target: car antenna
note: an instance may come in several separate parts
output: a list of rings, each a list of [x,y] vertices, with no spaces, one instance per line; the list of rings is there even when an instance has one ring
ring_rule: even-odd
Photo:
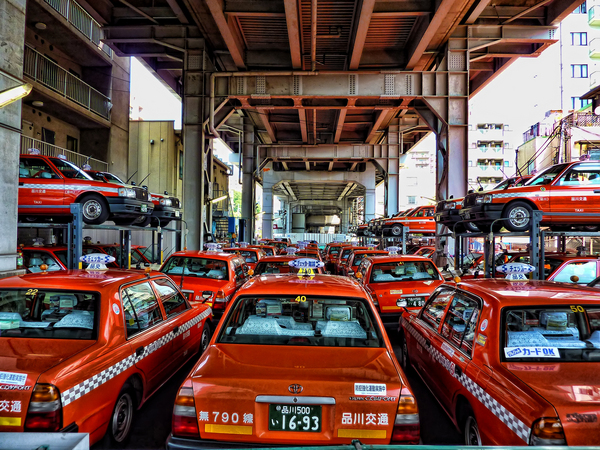
[[[138,171],[137,170],[127,179],[126,184],[129,184],[129,181],[136,175]]]
[[[148,173],[138,184],[140,187],[144,181],[149,177],[151,173]]]

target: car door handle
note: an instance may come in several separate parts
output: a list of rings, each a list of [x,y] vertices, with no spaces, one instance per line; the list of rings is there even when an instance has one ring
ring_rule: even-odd
[[[23,186],[25,184],[23,182],[19,182],[19,186]]]
[[[455,374],[460,377],[462,374],[462,369],[459,367],[461,366],[455,365]]]
[[[600,193],[600,189],[598,189],[596,190],[592,191],[595,193]]]
[[[137,348],[135,352],[138,357],[142,355],[144,351],[144,347],[142,346],[138,348]]]
[[[179,330],[179,326],[177,326],[173,329],[173,333],[176,334],[177,334]]]

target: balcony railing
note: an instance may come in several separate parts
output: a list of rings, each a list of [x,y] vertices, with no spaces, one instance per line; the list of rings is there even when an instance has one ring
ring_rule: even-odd
[[[100,41],[103,36],[101,25],[92,18],[83,7],[73,0],[43,0],[50,6],[60,14],[70,23],[101,50],[108,55],[112,60],[113,54],[112,49]]]
[[[588,9],[588,24],[591,26],[600,26],[600,7],[596,5],[595,5]]]
[[[32,78],[36,81],[53,90],[60,94],[64,97],[77,103],[89,110],[110,121],[110,112],[111,104],[109,99],[98,91],[40,53],[26,45],[24,57],[24,74]]]
[[[233,211],[233,207],[231,204],[231,199],[227,190],[213,190],[212,211],[213,215],[220,216],[229,216],[229,211]],[[218,201],[213,200],[218,199],[222,198],[222,199]]]
[[[42,155],[55,157],[61,154],[67,156],[67,159],[81,168],[85,164],[89,164],[92,168],[92,170],[103,171],[108,171],[108,163],[74,152],[64,148],[43,142],[43,141],[22,135],[21,138],[21,146],[20,153],[24,154],[28,154],[28,149],[33,148],[38,149]]]

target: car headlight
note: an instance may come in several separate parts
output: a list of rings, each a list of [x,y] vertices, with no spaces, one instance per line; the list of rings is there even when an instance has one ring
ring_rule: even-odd
[[[477,196],[476,199],[476,203],[479,204],[483,203],[483,196]]]
[[[483,203],[491,203],[493,198],[493,195],[489,194],[486,194],[483,198]]]
[[[172,203],[171,199],[167,198],[162,198],[164,199],[160,199],[160,204],[164,206],[171,206],[172,204]]]
[[[455,209],[456,205],[456,203],[454,202],[448,202],[444,205],[444,209]]]
[[[130,188],[120,188],[119,187],[118,192],[119,197],[134,198],[136,198],[136,191]]]

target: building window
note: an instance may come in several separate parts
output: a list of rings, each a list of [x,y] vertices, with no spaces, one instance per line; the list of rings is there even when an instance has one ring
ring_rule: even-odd
[[[504,162],[504,166],[507,167],[511,166],[510,165],[510,161],[506,160]]]
[[[572,32],[571,35],[571,45],[574,46],[586,46],[588,45],[587,36],[587,32]]]
[[[179,154],[179,179],[182,180],[183,180],[183,176],[184,170],[183,166],[184,162],[184,158],[183,151],[180,151]]]
[[[408,204],[411,205],[415,205],[416,203],[416,196],[409,196],[407,197],[408,201]]]
[[[471,167],[473,166],[473,161],[471,160],[468,161],[468,166]]]
[[[587,106],[591,104],[591,100],[589,99],[581,99],[577,97],[571,97],[571,109],[576,110],[578,110]]]
[[[588,65],[586,64],[574,64],[572,65],[571,66],[572,78],[587,78],[588,76]]]
[[[55,143],[55,132],[51,130],[45,129],[47,128],[42,128],[42,141],[46,143],[54,145]]]
[[[586,2],[584,2],[572,12],[574,13],[572,14],[587,14],[587,9]]]
[[[77,153],[78,151],[78,139],[75,138],[71,136],[67,135],[66,148],[71,151]]]

